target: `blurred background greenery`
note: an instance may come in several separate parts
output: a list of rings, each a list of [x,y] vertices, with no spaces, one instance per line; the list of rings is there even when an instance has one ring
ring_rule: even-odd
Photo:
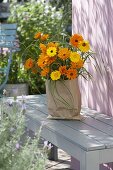
[[[71,17],[72,11],[72,4],[71,0],[40,0],[32,0],[28,1],[26,0],[26,2],[18,0],[18,3],[16,0],[12,0],[11,2],[10,0],[10,15],[7,21],[9,23],[17,23],[17,38],[19,41],[19,46],[20,50],[13,55],[13,61],[11,67],[9,76],[8,83],[28,83],[29,85],[29,94],[32,94],[45,93],[45,80],[43,79],[37,74],[27,72],[24,68],[24,64],[25,60],[31,56],[34,56],[34,58],[38,58],[38,51],[39,49],[37,47],[37,51],[31,44],[31,48],[28,49],[30,50],[26,50],[26,46],[27,48],[33,41],[35,33],[39,32],[39,31],[52,36],[57,35],[57,40],[61,41],[60,40],[60,35],[64,36],[68,34],[69,35],[71,35],[72,15]],[[4,61],[6,61],[2,59],[0,62],[4,65]]]

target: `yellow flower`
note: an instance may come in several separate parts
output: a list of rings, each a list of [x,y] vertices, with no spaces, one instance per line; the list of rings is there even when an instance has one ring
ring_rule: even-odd
[[[29,69],[33,67],[34,63],[34,60],[32,58],[28,58],[30,59],[27,59],[24,65],[25,70],[26,69]]]
[[[70,54],[70,52],[68,48],[60,48],[59,52],[58,53],[58,57],[62,59],[63,60],[67,60],[65,59],[69,58]]]
[[[49,57],[54,57],[56,55],[57,51],[56,47],[50,47],[46,50],[48,51],[46,52]]]
[[[70,44],[75,47],[78,47],[79,42],[83,41],[83,39],[82,35],[78,34],[74,34],[70,39]]]
[[[60,71],[55,70],[55,71],[52,72],[50,76],[52,80],[56,80],[60,79],[61,74]]]
[[[40,38],[42,33],[41,32],[37,32],[39,33],[36,33],[34,37],[35,39],[39,39]]]
[[[90,45],[88,41],[83,41],[79,43],[78,48],[83,52],[88,52],[90,49]]]
[[[80,58],[81,60],[80,54],[79,54],[76,52],[71,52],[70,56],[70,60],[75,63],[79,62]]]

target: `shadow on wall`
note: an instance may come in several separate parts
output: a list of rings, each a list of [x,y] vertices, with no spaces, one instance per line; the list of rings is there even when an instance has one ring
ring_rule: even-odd
[[[92,1],[84,0],[84,3],[79,1],[75,3],[74,1],[73,4],[73,29],[74,33],[78,33],[82,34],[85,38],[89,40],[93,51],[96,52],[95,57],[99,66],[99,70],[95,61],[90,61],[94,64],[89,63],[88,65],[88,69],[89,71],[93,76],[92,80],[88,81],[82,80],[81,87],[83,101],[83,105],[87,105],[93,109],[97,109],[97,110],[109,115],[113,115],[112,111],[113,109],[113,78],[112,74],[113,68],[113,59],[112,61],[113,52],[112,48],[113,44],[113,31],[111,25],[113,25],[113,19],[112,21],[113,11],[113,5],[112,0],[106,1],[107,0],[98,1],[94,0]],[[94,65],[96,65],[97,70],[96,70]]]

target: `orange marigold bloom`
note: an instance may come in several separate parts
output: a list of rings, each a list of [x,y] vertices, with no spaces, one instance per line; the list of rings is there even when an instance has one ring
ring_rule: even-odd
[[[71,62],[71,68],[73,69],[77,68],[77,64],[73,62]]]
[[[65,59],[69,58],[70,54],[70,52],[68,48],[60,48],[58,53],[58,57],[62,59],[63,60],[67,60]]]
[[[32,70],[31,70],[33,74],[39,73],[37,72],[39,71],[35,68],[32,68]]]
[[[47,76],[47,75],[49,72],[49,68],[44,68],[41,72],[41,76]]]
[[[71,80],[76,78],[77,76],[77,71],[75,69],[71,69],[71,68],[67,70],[67,75],[66,73],[67,78]]]
[[[47,39],[49,36],[49,34],[43,34],[40,39],[43,41],[47,40]]]
[[[84,60],[80,59],[76,64],[76,68],[82,68],[84,64]]]
[[[49,57],[48,60],[47,66],[48,64],[48,66],[53,63],[56,59],[55,57]]]
[[[35,34],[34,38],[37,39],[41,38],[41,34],[43,33],[39,32]]]
[[[75,47],[78,47],[79,42],[83,41],[83,37],[79,34],[74,34],[70,39],[70,44]]]
[[[59,45],[59,43],[53,42],[49,42],[47,45],[47,47],[58,47]]]
[[[48,56],[43,54],[41,54],[37,62],[38,66],[41,68],[43,68],[47,65],[48,61]]]
[[[62,75],[66,75],[67,71],[67,70],[66,66],[61,66],[60,65],[59,70],[61,74]]]
[[[28,58],[30,59],[27,59],[24,65],[25,69],[29,69],[33,67],[34,63],[34,60],[32,58]]]
[[[40,42],[39,46],[42,52],[42,53],[46,53],[46,45],[41,43]]]

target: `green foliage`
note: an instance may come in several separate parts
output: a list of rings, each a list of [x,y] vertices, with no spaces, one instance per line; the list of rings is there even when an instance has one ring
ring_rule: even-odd
[[[63,13],[64,7],[62,6],[59,8],[53,6],[53,4],[45,2],[42,0],[36,2],[35,0],[30,0],[32,1],[21,4],[18,4],[14,2],[11,4],[10,8],[11,14],[9,19],[8,22],[17,22],[18,26],[17,33],[18,31],[18,36],[20,43],[20,50],[15,57],[13,61],[13,66],[10,68],[13,69],[15,68],[15,60],[19,59],[20,58],[21,63],[21,67],[17,65],[18,69],[18,75],[13,75],[14,70],[10,72],[10,77],[15,76],[17,76],[19,81],[24,80],[28,82],[29,84],[30,90],[30,94],[36,94],[40,91],[41,93],[45,93],[44,79],[39,78],[39,74],[35,75],[31,73],[29,77],[26,71],[25,71],[21,74],[20,70],[24,63],[26,59],[32,57],[32,55],[35,59],[38,58],[39,51],[38,46],[36,51],[32,44],[34,40],[34,37],[35,33],[40,32],[38,31],[48,34],[53,35],[51,36],[57,35],[57,39],[60,39],[59,35],[61,34],[65,34],[65,30],[66,26],[69,21],[69,20],[66,19],[66,15],[68,19],[68,13],[64,15]],[[26,49],[26,48],[30,45],[32,46],[27,50]],[[10,78],[9,80],[10,80],[14,78]],[[15,81],[17,80],[14,77]],[[24,74],[23,77],[21,75]]]
[[[24,116],[25,110],[25,99],[22,100],[21,103],[16,100],[15,100],[11,102],[11,100],[9,101],[4,98],[0,100],[0,170],[44,170],[45,168],[46,161],[47,157],[47,150],[44,146],[44,148],[39,147],[39,143],[41,127],[38,132],[34,138],[28,137],[30,136],[25,135],[25,114]]]

